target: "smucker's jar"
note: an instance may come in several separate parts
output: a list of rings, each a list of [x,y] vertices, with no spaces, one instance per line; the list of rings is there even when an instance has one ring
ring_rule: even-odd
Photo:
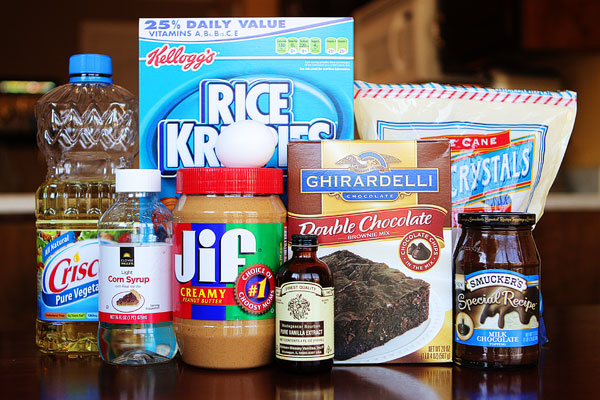
[[[278,196],[283,190],[282,171],[278,169],[260,168],[193,168],[177,170],[177,193],[181,194],[174,210],[174,265],[175,275],[173,296],[174,316],[173,323],[183,361],[194,366],[221,369],[237,369],[257,367],[269,364],[273,360],[275,327],[274,312],[275,275],[284,258],[283,242],[286,219],[286,210]]]
[[[455,281],[454,327],[454,359],[457,364],[485,368],[496,368],[513,367],[537,363],[539,354],[538,342],[540,319],[540,261],[532,234],[532,227],[535,223],[535,214],[517,213],[460,213],[457,218],[463,229],[454,255]]]

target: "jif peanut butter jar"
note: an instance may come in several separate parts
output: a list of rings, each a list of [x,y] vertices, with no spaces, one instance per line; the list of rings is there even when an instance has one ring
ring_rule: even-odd
[[[177,190],[181,195],[174,210],[174,286],[173,291],[174,327],[183,361],[194,366],[219,369],[239,369],[263,366],[272,362],[274,353],[275,331],[275,274],[284,260],[283,244],[286,211],[279,197],[283,187],[281,170],[266,168],[196,168],[177,170]]]

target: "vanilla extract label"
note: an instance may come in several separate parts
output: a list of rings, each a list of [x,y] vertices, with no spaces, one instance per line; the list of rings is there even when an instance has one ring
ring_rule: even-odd
[[[332,358],[334,354],[334,287],[325,287],[313,282],[293,282],[285,283],[276,289],[275,295],[276,301],[276,354],[277,358],[294,361],[314,361]]]
[[[280,321],[279,327],[281,336],[294,337],[319,337],[324,336],[324,321],[304,322],[300,322]]]

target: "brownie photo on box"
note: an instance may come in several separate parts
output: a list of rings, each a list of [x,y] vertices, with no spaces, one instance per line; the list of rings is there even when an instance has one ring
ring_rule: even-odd
[[[429,284],[422,280],[408,277],[398,270],[389,267],[385,264],[371,261],[346,250],[341,250],[321,258],[330,268],[334,276],[335,292],[335,359],[340,361],[349,359],[386,343],[390,340],[418,326],[429,318]]]

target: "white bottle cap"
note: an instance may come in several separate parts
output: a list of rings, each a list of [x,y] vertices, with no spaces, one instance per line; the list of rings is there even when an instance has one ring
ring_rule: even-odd
[[[160,170],[156,169],[116,169],[116,193],[129,192],[161,192],[161,175]]]

